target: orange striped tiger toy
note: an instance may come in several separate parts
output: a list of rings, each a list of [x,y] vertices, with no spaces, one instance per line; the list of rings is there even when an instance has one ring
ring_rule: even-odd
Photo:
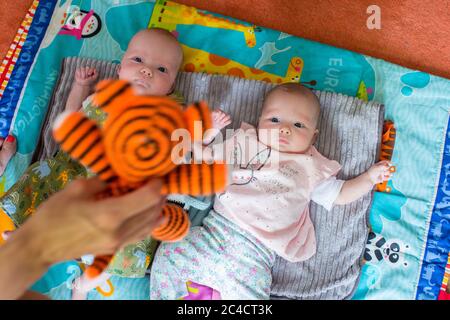
[[[54,137],[64,151],[88,168],[108,184],[107,192],[101,194],[100,197],[117,196],[135,189],[154,177],[162,177],[163,181],[162,194],[173,193],[195,195],[209,195],[223,190],[226,182],[226,169],[224,164],[184,164],[176,165],[172,158],[172,151],[178,142],[171,140],[172,132],[177,129],[187,129],[192,137],[197,138],[194,134],[194,121],[202,121],[202,133],[211,127],[211,116],[207,105],[201,102],[191,105],[184,110],[181,105],[167,97],[135,96],[129,82],[118,80],[104,80],[97,85],[93,102],[108,114],[102,129],[82,112],[75,112],[61,115],[55,123],[53,130]],[[165,218],[165,223],[152,231],[152,238],[163,241],[176,241],[182,239],[188,232],[190,223],[186,212],[176,205],[167,204],[163,209],[162,214]],[[111,256],[95,257],[94,263],[85,271],[88,277],[95,277],[105,269],[111,260]]]
[[[393,122],[389,121],[385,121],[383,127],[383,131],[381,147],[381,153],[378,160],[386,160],[391,161],[395,144],[396,130]],[[391,192],[391,188],[387,185],[389,181],[385,181],[376,185],[377,191],[382,192],[387,192],[387,193]],[[390,171],[395,173],[395,167],[391,165]]]

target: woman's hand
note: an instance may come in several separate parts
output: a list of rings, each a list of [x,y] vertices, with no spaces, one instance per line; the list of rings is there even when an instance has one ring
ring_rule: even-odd
[[[30,232],[34,235],[33,246],[44,264],[50,264],[58,261],[76,258],[86,254],[112,254],[122,246],[144,239],[150,235],[151,231],[162,222],[161,214],[162,206],[165,200],[161,195],[161,181],[155,180],[128,194],[118,197],[97,200],[95,195],[105,190],[105,185],[97,178],[75,180],[60,192],[51,197],[39,207],[36,213],[18,230],[11,235],[7,242],[13,241],[18,234]]]
[[[151,231],[163,221],[161,213],[162,206],[165,200],[161,195],[161,181],[155,180],[128,194],[119,197],[97,200],[96,195],[107,187],[97,178],[75,180],[63,190],[55,194],[45,201],[29,219],[19,229],[8,235],[8,239],[0,249],[0,299],[14,299],[20,297],[27,288],[40,277],[51,264],[61,261],[80,257],[85,254],[112,254],[121,246],[143,239],[149,235]]]

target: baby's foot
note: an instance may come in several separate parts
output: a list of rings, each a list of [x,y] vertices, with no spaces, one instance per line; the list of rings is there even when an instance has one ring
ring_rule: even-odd
[[[205,134],[203,141],[204,144],[209,144],[217,135],[220,131],[221,129],[225,127],[231,123],[231,119],[230,115],[219,109],[218,110],[214,110],[212,113],[212,129],[207,131]]]
[[[10,135],[3,141],[2,141],[0,153],[0,176],[2,176],[6,168],[9,161],[16,152],[17,147],[17,143],[15,137],[11,135]]]

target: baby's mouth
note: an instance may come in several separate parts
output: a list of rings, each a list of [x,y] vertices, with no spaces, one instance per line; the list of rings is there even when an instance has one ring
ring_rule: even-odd
[[[137,79],[133,82],[137,85],[142,87],[147,88],[149,87],[148,83],[146,81],[139,79]]]

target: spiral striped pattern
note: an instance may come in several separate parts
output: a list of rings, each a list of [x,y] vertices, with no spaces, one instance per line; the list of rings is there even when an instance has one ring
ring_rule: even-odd
[[[171,158],[173,148],[178,141],[171,141],[171,135],[174,130],[184,127],[183,115],[180,107],[173,101],[167,98],[157,97],[143,97],[136,100],[112,120],[105,123],[103,133],[106,152],[112,166],[119,176],[131,182],[144,180],[156,176],[163,176],[176,167]]]

